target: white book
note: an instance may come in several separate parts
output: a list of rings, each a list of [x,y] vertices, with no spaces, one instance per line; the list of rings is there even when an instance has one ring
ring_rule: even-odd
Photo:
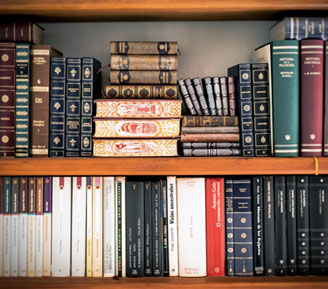
[[[53,212],[52,219],[53,221],[52,226],[53,230],[52,235],[52,276],[57,277],[65,277],[70,276],[71,254],[70,245],[71,247],[71,177],[53,177]]]
[[[30,277],[35,277],[35,250],[36,246],[35,239],[36,234],[35,233],[36,228],[35,207],[36,181],[35,177],[29,177],[28,180],[28,203],[27,207],[28,211],[27,222],[27,276]]]
[[[11,178],[9,177],[4,177],[3,180],[4,189],[3,196],[3,200],[4,204],[3,209],[3,276],[6,277],[10,277],[10,270],[11,268],[10,263],[11,259],[10,256],[11,250],[10,246],[11,242],[10,236],[11,230],[10,231],[11,223]]]
[[[17,177],[13,177],[12,180],[12,189],[11,212],[11,225],[10,223],[11,230],[10,234],[11,238],[11,242],[10,247],[11,245],[10,259],[11,257],[10,266],[10,273],[11,277],[17,277],[18,275],[18,264],[19,258],[18,260],[19,246],[19,229],[18,231],[19,225],[19,178]]]
[[[3,219],[2,208],[0,208],[0,239],[0,277],[3,277],[3,238],[4,234],[3,229]],[[2,203],[0,203],[0,206],[2,206]]]
[[[86,239],[87,237],[86,244],[86,272],[87,277],[92,277],[92,263],[93,251],[92,247],[93,241],[93,225],[92,227],[93,221],[93,208],[92,187],[92,177],[86,177],[87,181],[87,196],[86,207],[87,205],[86,214]]]
[[[103,246],[104,254],[104,277],[115,277],[115,204],[114,177],[104,177],[103,184],[104,188],[103,211],[104,211],[103,216],[104,227],[103,236],[104,242]]]
[[[72,276],[85,276],[85,259],[86,225],[86,177],[73,177],[72,194],[72,265],[71,263],[72,271]]]
[[[205,209],[205,178],[177,178],[178,219],[179,257],[179,275],[182,277],[203,277],[207,275],[206,264],[206,232]]]
[[[38,177],[37,179],[36,192],[36,217],[35,215],[36,223],[36,233],[35,240],[36,244],[35,255],[35,276],[38,277],[42,277],[42,271],[43,265],[42,267],[43,255],[43,177]]]
[[[167,176],[167,186],[168,190],[167,197],[168,221],[168,235],[169,257],[169,276],[179,276],[178,249],[178,241],[177,218],[177,203],[176,180],[176,176]]]

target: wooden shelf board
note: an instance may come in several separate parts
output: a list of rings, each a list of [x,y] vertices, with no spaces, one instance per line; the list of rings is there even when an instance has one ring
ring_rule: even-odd
[[[122,175],[127,176],[136,175],[183,175],[187,176],[192,175],[284,175],[302,174],[307,175],[315,174],[316,171],[321,174],[328,174],[328,158],[318,158],[317,171],[314,158],[279,158],[269,157],[263,158],[259,157],[255,158],[234,157],[202,158],[192,157],[188,158],[184,157],[168,157],[166,158],[32,158],[22,159],[6,158],[0,159],[0,175],[3,176],[56,176],[66,175],[70,176],[97,175]]]
[[[273,1],[253,0],[206,0],[202,1],[196,0],[164,0],[160,1],[146,0],[104,0],[100,1],[88,0],[59,0],[55,1],[51,0],[2,0],[0,3],[0,15],[14,16],[23,16],[35,21],[126,21],[173,20],[225,20],[278,19],[283,16],[299,14],[306,16],[312,15],[319,15],[328,10],[328,2],[325,0],[277,0]]]

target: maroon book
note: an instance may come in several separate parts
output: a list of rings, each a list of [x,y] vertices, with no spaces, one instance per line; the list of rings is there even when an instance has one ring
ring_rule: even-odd
[[[300,65],[301,99],[300,98],[301,106],[301,156],[322,156],[323,130],[323,104],[324,64],[324,40],[307,39],[300,41],[301,57]]]
[[[328,156],[328,40],[326,41],[325,42],[325,52],[324,54],[326,55],[325,72],[325,107],[324,126],[324,156]]]
[[[29,22],[1,22],[0,25],[0,41],[3,42],[21,42],[26,43],[26,42],[34,44],[41,44],[42,40],[42,28],[39,26],[33,23]]]

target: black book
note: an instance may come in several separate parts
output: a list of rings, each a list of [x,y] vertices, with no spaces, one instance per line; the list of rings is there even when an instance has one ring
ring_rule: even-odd
[[[151,183],[150,181],[146,181],[144,185],[144,213],[145,223],[144,227],[145,239],[145,276],[152,276],[153,265],[152,260],[153,251],[152,248],[152,231],[153,233],[152,224],[152,188]]]
[[[195,109],[190,96],[186,87],[185,83],[183,79],[181,79],[178,81],[179,87],[179,91],[182,98],[186,107],[191,115],[196,115],[197,113]]]
[[[297,271],[299,275],[309,275],[310,267],[310,244],[309,221],[309,185],[308,176],[297,176],[297,193],[296,197],[297,203],[296,207],[297,213]]]
[[[310,195],[309,193],[310,209],[310,273],[314,275],[326,275],[328,272],[328,252],[327,248],[328,240],[328,176],[310,176],[309,179]]]
[[[285,176],[275,176],[275,233],[276,231],[275,238],[275,274],[281,276],[287,275],[287,224],[286,201],[286,185]]]
[[[200,78],[195,78],[191,80],[194,86],[196,93],[197,96],[202,110],[204,116],[209,116],[210,114],[207,102],[205,97],[204,92]]]
[[[253,179],[253,237],[254,267],[254,271],[255,275],[264,275],[264,265],[263,242],[263,180],[261,176],[254,176]]]
[[[143,277],[145,269],[144,266],[144,198],[144,183],[142,182],[126,181],[126,198],[125,202],[126,204],[126,277]]]
[[[200,104],[197,98],[195,90],[191,81],[189,78],[184,80],[185,84],[194,107],[196,111],[198,116],[202,116],[203,114],[201,109]]]
[[[162,233],[163,235],[162,240],[163,252],[163,275],[165,276],[169,276],[169,259],[168,238],[168,224],[167,203],[167,180],[165,179],[161,179],[161,210],[162,214],[161,219],[162,217]]]
[[[210,115],[213,116],[217,115],[217,109],[215,103],[214,94],[211,77],[207,77],[202,79],[203,86],[206,93],[207,101],[208,102]]]

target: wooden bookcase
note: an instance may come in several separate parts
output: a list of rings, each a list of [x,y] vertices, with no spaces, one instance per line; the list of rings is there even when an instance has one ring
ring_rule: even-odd
[[[146,0],[105,0],[101,1],[85,0],[0,0],[0,12],[1,20],[28,20],[36,22],[56,22],[127,21],[204,21],[277,20],[285,16],[326,16],[328,9],[328,0],[278,0],[274,1],[252,0],[206,0],[202,1],[194,0],[164,0],[160,1]],[[201,176],[230,175],[251,175],[328,174],[328,158],[245,158],[241,157],[221,158],[195,158],[174,157],[170,158],[94,158],[32,159],[0,159],[0,176],[45,175],[153,175]],[[140,278],[136,279],[128,278],[115,279],[99,278],[0,278],[0,288],[144,288],[237,288],[265,288],[269,287],[280,288],[328,288],[328,276],[311,276],[301,277],[293,277],[211,278]]]

